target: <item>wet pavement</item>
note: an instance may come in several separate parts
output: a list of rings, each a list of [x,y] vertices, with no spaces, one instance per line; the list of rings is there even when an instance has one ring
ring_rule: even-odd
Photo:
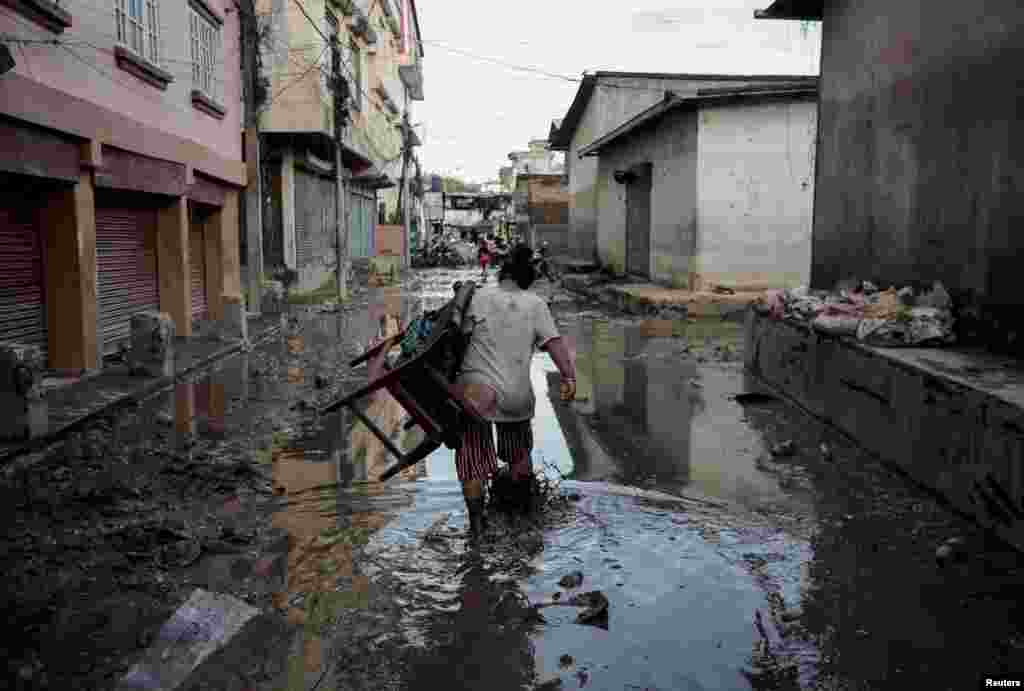
[[[451,294],[451,283],[477,272],[432,270],[419,273],[417,285],[374,290],[363,309],[341,314],[304,313],[280,338],[224,363],[123,418],[108,431],[122,449],[149,450],[132,455],[133,479],[199,462],[207,474],[173,487],[190,511],[174,514],[207,549],[185,567],[159,563],[136,591],[154,602],[141,607],[150,628],[199,586],[238,596],[285,617],[302,633],[277,668],[250,675],[252,689],[421,689],[804,689],[973,688],[984,675],[1024,672],[1023,562],[829,429],[772,397],[733,398],[759,389],[743,374],[741,325],[721,320],[660,320],[623,317],[539,283],[577,359],[578,401],[558,401],[557,372],[546,354],[536,356],[531,373],[537,397],[534,464],[559,485],[562,496],[534,523],[495,518],[489,541],[474,549],[465,537],[466,518],[451,451],[442,447],[417,467],[384,485],[373,480],[390,462],[380,444],[346,414],[315,415],[317,405],[359,385],[363,373],[342,365],[376,334],[381,315],[409,316],[441,305]],[[122,661],[101,670],[52,672],[49,688],[111,688]],[[210,529],[221,543],[234,532],[290,536],[278,559],[268,547],[271,538],[253,539],[245,554],[218,554],[211,546]],[[415,443],[396,404],[385,396],[370,403],[376,419],[408,447]],[[595,590],[608,598],[607,617],[577,624],[582,607],[568,604],[573,595]],[[209,469],[252,462],[262,475],[251,480]],[[940,564],[935,550],[951,536],[963,540]],[[579,588],[566,589],[558,581],[577,569],[585,576]],[[110,642],[111,654],[140,646],[136,644]],[[35,632],[44,652],[48,630]],[[93,623],[85,635],[112,627]]]

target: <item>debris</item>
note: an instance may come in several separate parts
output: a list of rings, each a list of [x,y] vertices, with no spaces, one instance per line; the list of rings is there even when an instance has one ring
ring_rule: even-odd
[[[919,307],[929,307],[941,310],[949,310],[952,306],[952,301],[950,296],[941,282],[936,281],[930,291],[918,297],[915,304]]]
[[[559,601],[561,597],[561,592],[556,592],[552,594],[552,600],[555,601]]]
[[[559,662],[560,666],[564,668],[572,666],[574,660],[572,656],[567,654],[564,654],[560,657]]]
[[[574,492],[567,495],[567,496],[570,501],[577,502],[581,500],[582,499],[582,495],[576,492]]]
[[[795,443],[791,440],[787,440],[773,445],[771,449],[771,455],[775,457],[786,457],[794,455],[796,451]]]
[[[780,399],[771,394],[762,392],[748,392],[735,395],[733,400],[742,405],[752,405],[776,402]]]
[[[329,384],[329,380],[324,376],[320,374],[317,374],[314,379],[314,384],[317,389],[321,389],[326,388]]]
[[[820,315],[813,320],[812,327],[817,331],[831,335],[838,336],[852,336],[856,335],[861,319],[854,316],[832,315]]]
[[[728,287],[720,285],[716,285],[712,288],[712,292],[716,294],[730,295],[734,295],[736,291]]]
[[[578,614],[576,622],[582,624],[592,623],[602,618],[608,611],[609,603],[605,595],[600,591],[591,591],[574,596],[569,600],[570,604],[586,608]]]
[[[559,585],[567,589],[571,589],[578,588],[582,583],[584,579],[584,574],[580,571],[575,571],[563,576],[559,581]]]
[[[967,555],[964,540],[958,537],[954,537],[948,539],[935,550],[936,561],[939,566],[943,567],[951,563],[962,563],[966,561]]]
[[[833,460],[833,453],[831,447],[827,444],[823,442],[820,445],[819,449],[824,459],[829,461]]]

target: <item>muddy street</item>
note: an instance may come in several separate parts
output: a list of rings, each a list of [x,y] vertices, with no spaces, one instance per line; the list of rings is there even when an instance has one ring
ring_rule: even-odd
[[[480,547],[471,546],[452,451],[443,448],[387,484],[375,479],[392,462],[382,445],[347,413],[316,414],[317,407],[362,383],[366,372],[345,366],[377,334],[449,299],[454,281],[475,278],[469,270],[426,270],[400,285],[371,289],[342,312],[294,311],[280,335],[7,474],[3,560],[10,588],[5,610],[21,637],[6,647],[12,688],[114,689],[160,635],[160,627],[196,588],[230,594],[284,623],[229,643],[179,688],[286,689],[802,689],[973,688],[983,675],[1020,670],[1024,653],[1020,584],[1024,562],[833,432],[758,387],[743,374],[741,324],[719,319],[646,319],[615,314],[542,281],[534,289],[546,296],[577,361],[578,391],[573,403],[559,401],[557,369],[540,353],[531,364],[536,403],[534,465],[556,489],[545,511],[528,521],[493,515],[492,530]],[[370,402],[369,415],[407,449],[417,441],[399,405],[387,397]]]

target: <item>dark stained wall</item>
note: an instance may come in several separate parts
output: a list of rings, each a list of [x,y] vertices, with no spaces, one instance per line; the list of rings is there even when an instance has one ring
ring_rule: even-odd
[[[1020,276],[1024,247],[1024,194],[1024,142],[1021,117],[1024,99],[1024,7],[1015,0],[981,0],[971,3],[938,3],[931,1],[833,0],[826,3],[823,25],[821,94],[811,281],[815,288],[830,288],[842,277],[870,278],[884,286],[942,281],[960,303],[979,306],[984,337],[1014,348],[1015,315],[1024,300]]]

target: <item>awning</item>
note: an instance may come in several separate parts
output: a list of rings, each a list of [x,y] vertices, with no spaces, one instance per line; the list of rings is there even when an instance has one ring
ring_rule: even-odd
[[[414,64],[410,65],[400,65],[398,69],[400,77],[402,81],[408,89],[411,99],[415,101],[424,101],[422,69],[418,61]]]
[[[386,174],[380,172],[377,168],[373,168],[367,172],[352,176],[350,179],[351,182],[367,189],[384,189],[393,187],[397,184]]]

